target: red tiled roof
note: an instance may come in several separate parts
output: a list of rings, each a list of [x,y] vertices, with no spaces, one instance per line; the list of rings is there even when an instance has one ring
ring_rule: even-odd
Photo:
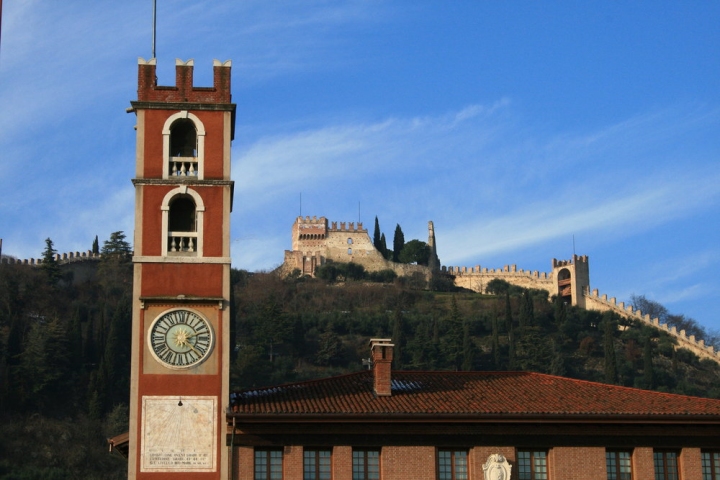
[[[392,396],[378,397],[373,394],[373,372],[365,371],[325,379],[243,391],[233,394],[232,399],[236,415],[244,418],[255,416],[336,416],[355,415],[388,417],[395,416],[411,416],[414,420],[469,416],[479,418],[526,417],[591,417],[604,418],[619,417],[630,420],[634,417],[648,418],[693,417],[720,422],[720,400],[692,397],[603,384],[529,372],[434,372],[396,371],[392,373]]]

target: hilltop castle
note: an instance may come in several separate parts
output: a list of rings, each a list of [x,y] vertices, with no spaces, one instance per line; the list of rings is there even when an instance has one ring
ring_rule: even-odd
[[[633,307],[590,288],[589,260],[587,255],[575,255],[569,260],[552,259],[550,272],[518,270],[516,265],[507,265],[501,268],[442,266],[438,258],[433,221],[428,221],[428,242],[431,252],[428,266],[397,263],[387,260],[375,247],[363,223],[330,222],[324,217],[299,216],[292,225],[292,250],[286,250],[279,274],[286,276],[297,270],[302,275],[314,276],[316,268],[328,262],[353,262],[361,265],[369,272],[391,269],[399,276],[421,275],[429,280],[434,273],[452,278],[455,286],[483,294],[489,282],[498,278],[521,288],[547,290],[550,296],[560,296],[567,304],[590,310],[612,311],[626,318],[637,320],[666,332],[676,339],[679,347],[688,349],[701,358],[708,358],[720,363],[720,354],[701,340],[660,322],[658,318],[651,318]]]
[[[429,279],[433,267],[410,264],[395,263],[384,258],[381,252],[376,249],[362,222],[337,222],[330,222],[324,217],[298,216],[292,226],[292,250],[286,250],[283,264],[280,268],[280,273],[286,277],[296,269],[303,275],[314,276],[316,268],[328,262],[352,262],[362,265],[368,271],[392,270],[399,276],[408,276],[419,274]],[[429,245],[431,249],[431,264],[438,265],[435,243],[433,222],[429,222]]]

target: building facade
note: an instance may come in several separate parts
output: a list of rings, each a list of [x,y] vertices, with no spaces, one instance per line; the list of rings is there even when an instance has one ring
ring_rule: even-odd
[[[720,400],[681,396],[526,372],[391,372],[392,344],[386,338],[371,341],[373,370],[320,380],[238,392],[232,395],[232,409],[229,413],[232,479],[434,480],[464,479],[493,480],[616,480],[621,479],[650,480],[715,480],[720,478]]]

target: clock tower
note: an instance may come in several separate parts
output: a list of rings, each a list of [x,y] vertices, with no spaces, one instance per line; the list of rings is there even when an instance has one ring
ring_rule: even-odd
[[[176,61],[176,86],[157,86],[156,59],[139,59],[137,100],[130,103],[137,118],[135,197],[134,265],[129,457],[129,479],[167,479],[210,480],[227,478],[228,466],[225,414],[229,393],[230,210],[232,205],[233,185],[230,175],[232,138],[234,133],[235,105],[231,103],[231,64],[214,61],[212,87],[194,87],[193,82],[193,61]]]

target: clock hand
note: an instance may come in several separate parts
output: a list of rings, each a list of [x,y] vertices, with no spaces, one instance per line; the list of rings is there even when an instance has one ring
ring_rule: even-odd
[[[199,351],[195,349],[193,345],[191,345],[186,338],[183,342],[183,346],[185,346],[189,348],[193,351],[200,357],[202,357],[202,355]]]

